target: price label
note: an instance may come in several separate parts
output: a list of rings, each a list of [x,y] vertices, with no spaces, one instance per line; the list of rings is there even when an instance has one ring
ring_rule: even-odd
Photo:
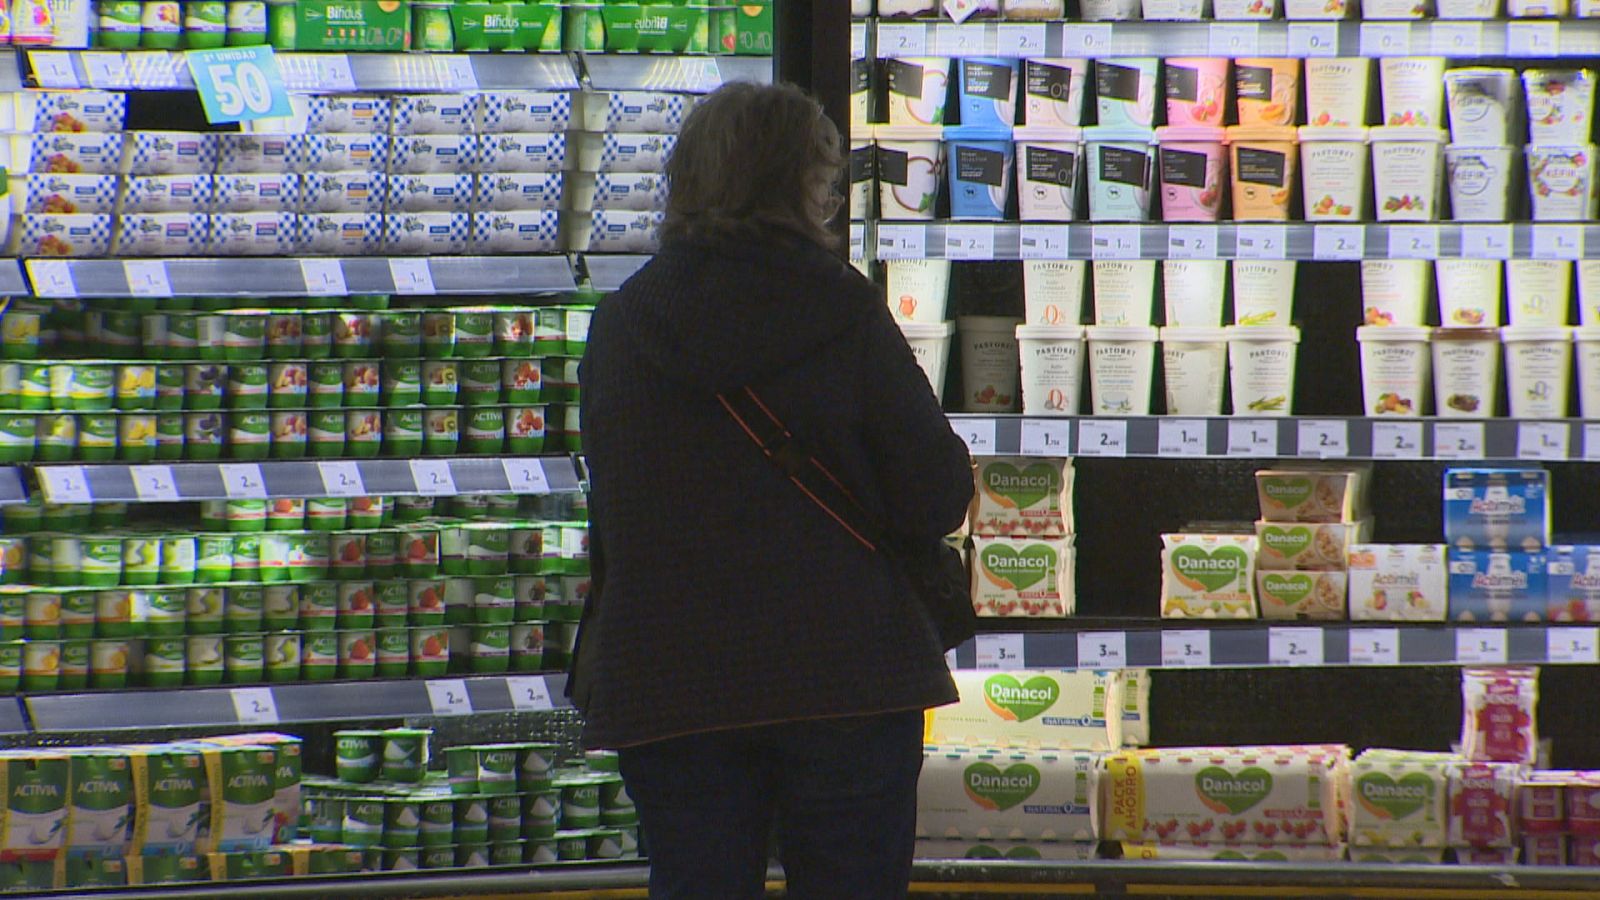
[[[966,444],[971,454],[977,456],[994,455],[996,451],[996,425],[994,419],[981,418],[959,420],[953,423],[957,433]]]
[[[145,502],[175,502],[180,500],[172,468],[167,465],[135,465],[128,468],[138,499]]]
[[[1023,59],[1045,55],[1047,35],[1045,25],[1000,24],[997,28],[997,54],[1004,57],[1012,57]]]
[[[1063,55],[1093,57],[1110,55],[1112,40],[1112,26],[1108,24],[1070,24],[1063,27]]]
[[[81,83],[73,63],[72,55],[66,52],[33,50],[29,52],[29,60],[37,86],[41,88],[68,89],[78,89]]]
[[[1080,632],[1077,636],[1077,669],[1119,669],[1127,667],[1126,633],[1122,632]]]
[[[857,21],[850,23],[851,59],[862,59],[866,58],[867,38],[867,27],[865,22]]]
[[[513,708],[519,711],[547,711],[555,708],[545,679],[540,676],[511,676],[504,679],[512,700]]]
[[[1532,230],[1532,254],[1535,259],[1576,260],[1582,258],[1583,242],[1582,226],[1572,225],[1533,225]]]
[[[993,226],[983,225],[951,225],[946,228],[945,249],[945,258],[952,260],[994,260],[995,230]]]
[[[1162,662],[1163,667],[1209,667],[1211,663],[1211,636],[1206,630],[1174,630],[1161,632]]]
[[[971,25],[944,23],[935,26],[935,42],[937,55],[949,57],[962,57],[985,54],[985,27],[981,25]]]
[[[853,260],[865,260],[865,225],[861,222],[852,222],[849,227],[849,258]]]
[[[307,295],[324,296],[347,295],[348,291],[341,263],[334,259],[307,258],[299,260]]]
[[[354,92],[357,88],[354,75],[349,57],[344,54],[330,54],[320,53],[314,55],[319,91],[334,92]]]
[[[1390,226],[1388,237],[1388,257],[1396,259],[1436,259],[1438,255],[1438,230],[1437,226],[1418,225],[1416,226]]]
[[[1323,459],[1347,457],[1349,453],[1348,423],[1342,420],[1301,420],[1297,427],[1297,456]]]
[[[1600,461],[1600,424],[1584,424],[1584,461]]]
[[[173,292],[165,262],[160,260],[125,260],[123,264],[125,279],[132,295],[140,297],[173,297]]]
[[[1315,225],[1313,232],[1313,257],[1318,260],[1341,261],[1358,261],[1365,257],[1365,230],[1362,226],[1346,225]]]
[[[510,491],[517,494],[545,494],[550,492],[549,483],[541,462],[537,459],[504,459],[501,464],[507,479]]]
[[[1600,629],[1593,627],[1551,627],[1546,631],[1547,645],[1547,659],[1552,663],[1591,664],[1600,662]]]
[[[1168,243],[1167,256],[1171,259],[1216,259],[1218,243],[1218,229],[1214,226],[1184,226],[1174,225],[1168,227]]]
[[[926,230],[923,226],[882,224],[877,228],[877,258],[881,260],[922,259],[926,257],[925,244]]]
[[[1092,230],[1091,256],[1095,259],[1139,259],[1141,250],[1140,230],[1138,226],[1119,225],[1115,226],[1104,226],[1096,225]]]
[[[1360,47],[1361,55],[1369,57],[1390,57],[1411,55],[1411,25],[1404,23],[1362,23],[1360,27]]]
[[[434,59],[436,77],[443,88],[447,90],[477,90],[479,86],[478,80],[471,57],[463,55],[441,55]]]
[[[363,478],[358,466],[355,462],[328,461],[319,461],[317,465],[326,496],[349,497],[366,496],[367,492],[365,488]]]
[[[133,79],[130,67],[124,54],[116,52],[83,51],[80,57],[89,86],[102,89],[125,89],[132,86]]]
[[[1104,420],[1084,419],[1079,421],[1077,451],[1079,456],[1126,457],[1127,422],[1119,420]]]
[[[975,636],[976,658],[976,669],[1025,668],[1023,634],[1011,634],[979,634]]]
[[[1460,230],[1461,256],[1465,258],[1478,258],[1507,259],[1511,257],[1513,245],[1513,234],[1511,225],[1463,225]]]
[[[1434,456],[1440,459],[1467,460],[1479,460],[1484,457],[1485,433],[1482,423],[1466,423],[1458,424],[1441,422],[1434,425]]]
[[[1236,227],[1236,257],[1243,259],[1285,259],[1287,244],[1287,229],[1281,226],[1240,225]]]
[[[93,502],[85,468],[81,466],[61,466],[38,469],[38,476],[46,501],[55,504],[87,504]]]
[[[1069,231],[1068,226],[1042,225],[1031,225],[1025,224],[1020,227],[1020,258],[1024,260],[1059,260],[1067,258]]]
[[[1520,422],[1517,428],[1517,458],[1531,460],[1559,461],[1567,459],[1570,434],[1570,428],[1567,423],[1549,422]]]
[[[474,712],[466,684],[465,679],[433,679],[425,682],[432,711],[435,716],[446,716],[469,715]]]
[[[952,649],[945,652],[945,659],[948,669],[953,672],[959,670],[959,665],[956,650]]]
[[[1278,430],[1276,422],[1269,420],[1229,420],[1228,425],[1228,438],[1227,455],[1232,456],[1257,458],[1277,456],[1278,452]]]
[[[1507,55],[1513,57],[1554,57],[1560,54],[1560,35],[1558,23],[1552,22],[1509,22],[1506,26]]]
[[[223,483],[226,496],[230,499],[264,499],[268,496],[260,464],[250,463],[221,463],[218,467]]]
[[[1492,665],[1505,664],[1508,659],[1508,646],[1507,633],[1504,629],[1494,628],[1461,628],[1455,633],[1456,653],[1457,663],[1474,665],[1485,664]]]
[[[1273,666],[1321,666],[1324,662],[1322,629],[1317,628],[1285,627],[1268,629],[1268,663]]]
[[[26,268],[33,290],[34,295],[43,298],[73,298],[77,296],[77,292],[69,264],[64,260],[29,259],[26,263]]]
[[[287,117],[292,114],[288,93],[272,47],[255,46],[186,51],[185,57],[208,121],[214,124],[249,121],[265,118]]]
[[[1430,46],[1432,55],[1457,58],[1466,57],[1477,57],[1483,55],[1482,36],[1482,24],[1477,22],[1459,22],[1437,21],[1431,24]]]
[[[1423,426],[1421,422],[1389,422],[1387,423],[1374,423],[1372,427],[1373,456],[1382,459],[1420,459],[1423,454]]]
[[[1288,56],[1299,58],[1326,57],[1336,56],[1338,52],[1337,26],[1331,23],[1325,24],[1308,24],[1294,23],[1288,25]]]
[[[178,67],[174,62],[172,53],[165,51],[142,51],[129,55],[129,65],[132,70],[134,87],[142,89],[171,89],[179,87]]]
[[[1258,53],[1259,39],[1259,26],[1255,24],[1214,23],[1210,24],[1209,42],[1210,55],[1235,57],[1242,56],[1254,56]]]
[[[259,687],[255,688],[234,688],[230,690],[230,698],[234,707],[238,723],[242,725],[271,725],[278,724],[280,720],[274,697],[270,688]]]
[[[1349,631],[1349,662],[1353,665],[1390,666],[1399,664],[1399,630],[1394,628],[1356,628]]]
[[[1207,422],[1202,419],[1161,419],[1158,425],[1158,452],[1162,457],[1195,458],[1206,456]]]
[[[1067,456],[1070,451],[1071,421],[1063,419],[1024,419],[1021,424],[1021,451],[1024,456],[1057,457]]]
[[[417,494],[424,496],[454,496],[458,491],[448,461],[439,459],[412,459],[409,464]]]
[[[436,292],[428,259],[398,257],[389,259],[390,274],[397,293],[406,294],[432,294]]]
[[[913,57],[926,55],[927,50],[925,25],[920,24],[880,24],[878,28],[878,56],[895,57]]]

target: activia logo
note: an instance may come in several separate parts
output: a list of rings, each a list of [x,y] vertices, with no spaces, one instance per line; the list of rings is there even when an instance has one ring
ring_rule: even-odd
[[[1356,784],[1359,803],[1378,819],[1401,820],[1419,811],[1430,798],[1433,790],[1432,781],[1426,775],[1415,773],[1403,776],[1397,782],[1385,773],[1369,773],[1358,777]]]
[[[964,783],[969,798],[980,807],[993,811],[1007,810],[1020,804],[1036,791],[1040,782],[1040,772],[1029,764],[1015,764],[1003,770],[988,762],[979,762],[968,767],[965,772]]]
[[[1055,551],[1049,547],[1040,545],[1030,545],[1019,551],[1007,546],[997,546],[986,549],[983,561],[987,576],[1000,587],[1012,590],[1023,590],[1040,582],[1050,575],[1054,565]]]
[[[1046,676],[1036,676],[1023,683],[1010,675],[1003,674],[990,677],[984,684],[984,699],[988,707],[1000,718],[1007,721],[1020,722],[1036,717],[1053,706],[1059,696],[1059,685],[1055,680]]]
[[[1234,774],[1219,766],[1212,766],[1204,769],[1196,775],[1195,780],[1197,793],[1202,803],[1218,814],[1240,815],[1262,801],[1270,794],[1272,787],[1272,776],[1265,769],[1258,767],[1248,767]]]
[[[1302,526],[1290,527],[1268,526],[1262,530],[1262,539],[1264,544],[1284,556],[1296,556],[1304,552],[1311,545],[1312,533],[1310,529]]]
[[[1034,464],[1020,470],[1010,464],[1000,463],[988,467],[985,471],[986,485],[990,493],[998,499],[1002,505],[1020,509],[1032,507],[1049,496],[1054,483],[1054,468],[1046,464]]]
[[[1305,574],[1280,574],[1274,573],[1266,576],[1263,580],[1263,587],[1266,592],[1281,602],[1291,605],[1296,604],[1310,595],[1314,584],[1313,577]]]
[[[1288,507],[1296,507],[1304,503],[1311,495],[1313,488],[1311,480],[1299,478],[1268,478],[1262,480],[1262,490],[1272,499]]]
[[[1209,552],[1200,547],[1185,545],[1173,550],[1173,566],[1179,578],[1192,589],[1215,591],[1224,589],[1234,582],[1248,567],[1248,557],[1240,547],[1225,546]]]

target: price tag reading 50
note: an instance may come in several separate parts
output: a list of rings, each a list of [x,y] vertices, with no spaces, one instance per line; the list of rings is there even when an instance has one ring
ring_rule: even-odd
[[[209,122],[214,124],[291,116],[288,93],[272,49],[265,46],[188,51],[186,59]]]

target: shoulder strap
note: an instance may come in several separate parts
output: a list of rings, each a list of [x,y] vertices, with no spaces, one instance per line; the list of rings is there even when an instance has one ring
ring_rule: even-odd
[[[717,396],[718,400],[733,419],[772,463],[813,502],[869,550],[879,551],[882,546],[882,530],[843,484],[787,427],[765,404],[751,387],[746,387]]]

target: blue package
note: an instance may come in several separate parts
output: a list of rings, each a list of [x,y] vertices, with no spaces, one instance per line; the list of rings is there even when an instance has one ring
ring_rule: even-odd
[[[1535,468],[1463,468],[1446,470],[1444,491],[1444,525],[1447,542],[1461,550],[1479,549],[1537,551],[1549,544],[1550,528],[1549,480],[1546,470]]]
[[[1547,618],[1551,621],[1600,622],[1600,545],[1590,544],[1552,546],[1547,552],[1548,597]]]
[[[1448,559],[1448,616],[1451,620],[1473,622],[1542,621],[1546,615],[1549,597],[1548,560],[1546,553],[1467,551],[1450,549]]]
[[[959,77],[958,83],[960,119],[962,125],[969,128],[1009,129],[1015,122],[1019,77],[1019,60],[1015,58],[966,58],[958,61]]]
[[[1014,168],[1014,146],[1009,132],[983,134],[963,126],[947,130],[946,151],[947,172],[951,198],[950,215],[954,219],[1005,220]]]

